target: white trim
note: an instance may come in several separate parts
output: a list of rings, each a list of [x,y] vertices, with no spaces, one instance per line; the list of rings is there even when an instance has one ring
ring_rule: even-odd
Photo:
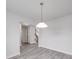
[[[20,52],[13,54],[5,58],[8,59],[15,56],[20,55]]]
[[[72,53],[65,51],[59,50],[57,49],[53,49],[48,47],[42,46],[44,45],[39,45],[39,47],[41,47],[49,49],[60,52],[68,55],[72,55]]]

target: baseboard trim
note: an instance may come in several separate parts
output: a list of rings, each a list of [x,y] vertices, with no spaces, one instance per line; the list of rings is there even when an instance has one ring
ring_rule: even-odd
[[[20,55],[20,52],[13,54],[7,57],[6,59],[10,59],[10,58],[15,56]]]
[[[73,54],[65,51],[62,51],[57,49],[53,49],[40,45],[38,46],[41,47],[49,49],[60,52],[68,55],[72,55]]]

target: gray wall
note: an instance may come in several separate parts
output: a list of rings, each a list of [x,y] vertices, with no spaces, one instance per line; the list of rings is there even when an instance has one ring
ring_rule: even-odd
[[[48,28],[44,29],[40,29],[42,30],[40,34],[40,37],[39,46],[44,47],[50,49],[55,50],[69,54],[72,54],[72,16],[71,15],[67,15],[69,16],[65,16],[57,19],[55,19],[45,22],[48,24]]]
[[[36,43],[35,38],[35,27],[33,26],[29,26],[28,29],[28,40],[30,44]]]

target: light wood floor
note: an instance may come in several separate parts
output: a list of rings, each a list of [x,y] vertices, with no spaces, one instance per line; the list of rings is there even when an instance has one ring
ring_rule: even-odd
[[[36,47],[38,46],[34,44],[32,45],[25,45],[21,47],[21,52],[20,50],[21,54],[20,56],[16,56],[9,59],[72,59],[72,57],[73,56],[69,55],[59,52],[55,51],[44,48],[40,47]]]

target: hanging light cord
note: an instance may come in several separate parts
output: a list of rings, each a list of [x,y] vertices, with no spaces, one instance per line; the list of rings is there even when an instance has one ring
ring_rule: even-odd
[[[41,22],[43,22],[43,2],[40,3],[41,7]]]

